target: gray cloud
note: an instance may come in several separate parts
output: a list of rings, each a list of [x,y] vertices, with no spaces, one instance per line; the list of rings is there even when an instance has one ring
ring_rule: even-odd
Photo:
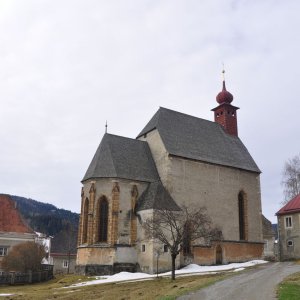
[[[216,106],[215,97],[221,88],[221,62],[225,61],[227,87],[234,95],[234,104],[241,108],[238,112],[239,134],[263,172],[261,179],[263,212],[272,221],[283,197],[280,184],[282,168],[285,160],[299,152],[300,142],[296,132],[299,127],[299,96],[298,81],[300,69],[298,56],[300,48],[299,35],[298,1],[285,2],[272,0],[258,1],[85,1],[21,1],[5,0],[0,2],[0,128],[1,150],[0,191],[30,197],[78,212],[80,205],[80,181],[103,135],[105,120],[109,121],[109,132],[134,138],[160,105],[211,120],[213,116],[210,109]]]

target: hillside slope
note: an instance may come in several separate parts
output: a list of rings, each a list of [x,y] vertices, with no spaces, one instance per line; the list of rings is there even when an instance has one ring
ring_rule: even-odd
[[[78,224],[79,220],[79,214],[64,209],[60,209],[53,205],[48,203],[44,203],[28,198],[11,195],[12,199],[17,203],[17,207],[22,216],[27,224],[35,231],[43,233],[47,235],[53,236],[52,243],[51,252],[57,252],[61,253],[71,251],[72,253],[76,253]]]

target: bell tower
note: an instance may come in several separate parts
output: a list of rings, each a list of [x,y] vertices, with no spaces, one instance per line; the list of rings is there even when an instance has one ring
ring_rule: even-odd
[[[223,77],[223,84],[222,91],[216,96],[216,100],[219,104],[218,106],[213,109],[214,113],[214,118],[215,122],[220,124],[224,128],[225,132],[231,135],[238,136],[237,119],[237,111],[239,108],[232,105],[230,104],[233,100],[233,95],[229,92],[226,89],[225,81],[225,77],[224,76],[225,72],[224,70],[222,71]]]

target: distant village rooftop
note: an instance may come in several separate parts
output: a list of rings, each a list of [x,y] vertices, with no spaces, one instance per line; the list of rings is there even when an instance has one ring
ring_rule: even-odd
[[[16,203],[12,200],[10,196],[5,194],[0,194],[0,204],[1,208],[0,213],[0,232],[8,232],[23,233],[27,233],[34,234],[33,230],[24,222],[16,207]]]

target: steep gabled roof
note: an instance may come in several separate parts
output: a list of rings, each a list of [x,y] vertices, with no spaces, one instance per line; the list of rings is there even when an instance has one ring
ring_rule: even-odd
[[[90,164],[82,181],[94,178],[121,178],[149,182],[158,180],[159,176],[148,145],[146,142],[114,135],[110,134],[105,134]]]
[[[300,194],[298,195],[292,199],[275,214],[277,215],[282,215],[289,214],[293,213],[300,212]]]
[[[137,138],[142,136],[155,129],[157,129],[166,148],[169,154],[200,161],[237,168],[254,172],[260,173],[259,169],[241,140],[235,136],[227,134],[219,124],[168,109],[160,107],[156,113],[140,133]]]
[[[165,209],[177,211],[181,209],[179,207],[169,193],[164,187],[162,183],[160,181],[156,181],[149,184],[147,188],[142,194],[138,200],[137,204],[136,211],[139,211],[149,209]]]
[[[25,233],[34,233],[32,229],[24,222],[19,212],[16,207],[16,203],[13,201],[9,195],[0,194],[0,232],[4,232]]]
[[[269,221],[263,214],[262,217],[262,227],[263,237],[275,237],[275,233],[273,229],[271,221]]]

